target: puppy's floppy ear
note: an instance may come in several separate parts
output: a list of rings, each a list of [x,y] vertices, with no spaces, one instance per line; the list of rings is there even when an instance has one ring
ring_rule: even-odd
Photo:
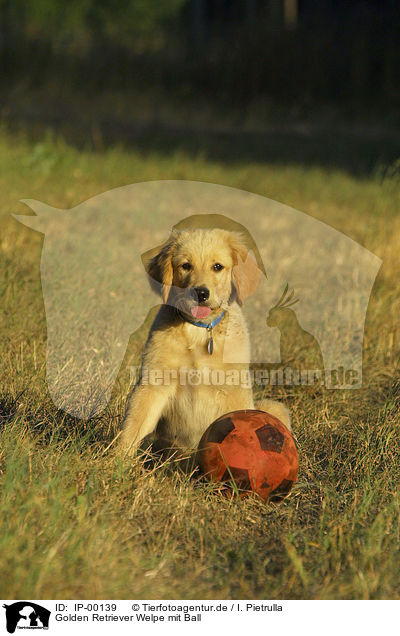
[[[235,290],[238,303],[241,306],[246,298],[256,291],[262,274],[253,255],[249,250],[243,237],[239,234],[233,234],[231,238],[231,246],[233,255],[234,263],[232,271],[232,283]]]
[[[142,259],[147,273],[150,279],[150,284],[153,290],[161,294],[164,304],[167,302],[173,279],[172,254],[173,254],[174,242],[170,240],[160,248],[160,247],[150,251],[143,255]]]

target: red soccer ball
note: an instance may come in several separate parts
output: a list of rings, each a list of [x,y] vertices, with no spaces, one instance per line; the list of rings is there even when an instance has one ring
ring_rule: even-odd
[[[199,443],[198,462],[201,470],[208,479],[215,482],[224,482],[228,493],[237,492],[242,495],[257,493],[262,499],[277,502],[282,500],[289,492],[298,475],[298,454],[294,440],[290,432],[280,420],[268,413],[258,410],[241,410],[228,413],[215,420],[204,433]]]

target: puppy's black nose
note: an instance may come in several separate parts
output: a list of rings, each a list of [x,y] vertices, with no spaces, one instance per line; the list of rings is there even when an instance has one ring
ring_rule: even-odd
[[[200,303],[206,301],[209,297],[210,293],[208,289],[205,287],[193,287],[191,291],[191,296]]]

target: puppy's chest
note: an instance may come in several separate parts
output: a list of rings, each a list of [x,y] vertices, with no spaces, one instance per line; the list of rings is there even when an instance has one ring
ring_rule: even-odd
[[[237,316],[227,316],[211,330],[191,324],[187,322],[161,329],[155,329],[148,344],[144,358],[144,362],[148,367],[177,369],[183,367],[187,367],[192,369],[215,368],[221,369],[236,363],[245,364],[249,363],[250,352],[247,331],[239,312]],[[212,348],[210,341],[212,337]]]
[[[212,329],[208,329],[191,325],[185,325],[184,332],[184,356],[189,363],[195,368],[201,368],[205,365],[210,366],[214,366],[222,363],[223,353],[226,342],[226,329],[218,326]]]

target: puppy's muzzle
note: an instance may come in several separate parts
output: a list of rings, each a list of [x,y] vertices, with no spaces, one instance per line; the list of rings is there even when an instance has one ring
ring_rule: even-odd
[[[204,287],[195,287],[190,290],[190,295],[196,302],[201,303],[207,301],[209,298],[210,293],[208,288]]]

